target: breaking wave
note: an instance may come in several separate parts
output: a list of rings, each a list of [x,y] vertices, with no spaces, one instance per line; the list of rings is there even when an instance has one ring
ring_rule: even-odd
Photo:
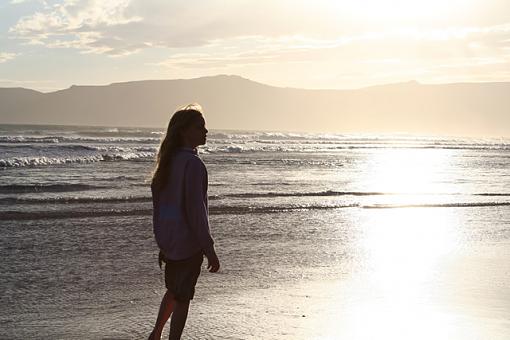
[[[124,197],[52,197],[44,198],[22,197],[6,197],[0,198],[0,204],[4,203],[7,204],[78,204],[101,203],[128,203],[145,202],[149,202],[153,199],[148,196],[128,196]],[[34,192],[32,191],[22,191],[25,192]]]
[[[110,152],[98,154],[78,156],[50,157],[42,156],[15,157],[4,159],[0,159],[0,168],[8,168],[32,166],[41,166],[66,164],[83,163],[89,163],[107,161],[136,161],[153,160],[156,153],[151,151],[144,151],[124,152],[120,151],[118,152]]]
[[[43,143],[47,144],[66,143],[132,143],[153,144],[157,144],[161,141],[161,137],[127,137],[109,136],[93,137],[71,136],[63,136],[59,135],[51,136],[22,136],[20,135],[16,136],[10,135],[12,136],[0,136],[0,143],[9,143],[13,144],[20,143]]]

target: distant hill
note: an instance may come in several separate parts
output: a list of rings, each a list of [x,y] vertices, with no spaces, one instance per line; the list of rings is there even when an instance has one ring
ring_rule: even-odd
[[[193,102],[199,102],[204,108],[209,128],[217,129],[234,129],[337,132],[436,134],[474,136],[510,137],[510,83],[465,83],[434,85],[426,85],[413,82],[384,85],[352,90],[313,90],[273,87],[235,76],[220,75],[186,80],[154,80],[117,83],[105,86],[73,86],[64,90],[46,93],[20,88],[0,88],[0,123],[124,126],[165,126],[171,114],[177,107]]]

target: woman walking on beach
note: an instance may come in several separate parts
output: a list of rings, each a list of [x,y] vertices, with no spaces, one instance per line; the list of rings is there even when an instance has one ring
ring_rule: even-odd
[[[151,186],[153,202],[153,226],[156,241],[160,249],[160,264],[165,261],[165,283],[167,290],[162,300],[154,328],[148,340],[159,340],[166,322],[171,316],[169,340],[180,339],[187,317],[190,302],[193,298],[204,255],[208,258],[208,268],[210,272],[218,272],[220,265],[214,247],[208,221],[208,205],[207,194],[208,180],[206,167],[197,154],[196,146],[205,144],[207,131],[200,106],[190,105],[174,113],[168,125],[168,129],[159,149],[156,168],[152,180]]]

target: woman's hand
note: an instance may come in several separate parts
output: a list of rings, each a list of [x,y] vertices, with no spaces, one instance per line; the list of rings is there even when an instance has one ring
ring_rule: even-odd
[[[209,272],[214,273],[218,271],[220,267],[219,259],[218,258],[215,252],[215,250],[208,255],[206,255],[208,261],[207,270],[208,268]]]
[[[166,263],[166,259],[162,251],[160,249],[158,256],[158,263],[161,270],[162,268],[162,264],[165,263]]]

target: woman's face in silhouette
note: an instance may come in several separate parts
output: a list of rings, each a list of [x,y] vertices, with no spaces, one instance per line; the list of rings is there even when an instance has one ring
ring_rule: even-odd
[[[195,118],[192,122],[187,128],[183,130],[182,134],[183,144],[184,146],[194,148],[200,145],[204,145],[206,142],[206,136],[208,132],[205,126],[205,120],[202,116],[198,116],[200,117]]]

